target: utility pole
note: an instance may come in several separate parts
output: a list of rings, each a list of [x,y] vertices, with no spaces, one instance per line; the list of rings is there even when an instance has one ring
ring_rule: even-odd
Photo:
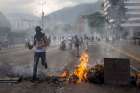
[[[44,25],[45,27],[44,22],[45,18],[44,5],[46,5],[46,0],[45,1],[44,3],[44,0],[42,0],[42,11],[41,18],[41,22],[42,30],[44,30]]]

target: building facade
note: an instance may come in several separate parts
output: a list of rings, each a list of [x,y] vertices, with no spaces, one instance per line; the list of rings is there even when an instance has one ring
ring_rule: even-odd
[[[140,0],[130,0],[126,2],[125,3],[125,7],[127,8],[126,17],[127,15],[127,20],[123,25],[122,23],[122,27],[124,27],[129,33],[129,38],[138,37],[140,37]]]
[[[125,12],[126,14],[125,3],[126,0],[104,0],[104,15],[106,19],[106,21],[108,24],[108,28],[110,29],[109,36],[111,36],[113,40],[114,39],[120,39],[121,37],[121,32],[120,32],[122,29],[121,25],[124,21],[125,22],[126,19]]]

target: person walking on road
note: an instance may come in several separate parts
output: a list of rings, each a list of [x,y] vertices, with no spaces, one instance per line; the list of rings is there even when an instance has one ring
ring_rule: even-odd
[[[74,41],[76,50],[76,56],[79,57],[80,56],[79,51],[80,45],[80,41],[77,35],[76,35],[74,39],[75,43]]]
[[[36,34],[34,36],[34,48],[35,46],[34,60],[33,75],[33,80],[36,80],[37,78],[37,66],[40,58],[41,60],[42,65],[45,67],[46,70],[48,66],[47,67],[46,56],[46,49],[48,45],[47,42],[47,38],[44,33],[41,32],[41,30],[42,30],[40,26],[38,26],[35,28]]]

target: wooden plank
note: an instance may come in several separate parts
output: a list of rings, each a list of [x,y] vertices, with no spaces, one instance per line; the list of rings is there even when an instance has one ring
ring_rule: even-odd
[[[17,83],[22,79],[20,77],[16,77],[12,78],[8,77],[0,77],[0,83]]]

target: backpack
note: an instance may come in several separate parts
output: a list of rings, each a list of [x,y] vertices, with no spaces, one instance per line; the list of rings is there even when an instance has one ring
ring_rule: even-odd
[[[34,38],[34,44],[36,48],[43,48],[48,46],[47,37],[44,35],[43,35],[39,38],[41,39],[37,39],[36,35]]]

